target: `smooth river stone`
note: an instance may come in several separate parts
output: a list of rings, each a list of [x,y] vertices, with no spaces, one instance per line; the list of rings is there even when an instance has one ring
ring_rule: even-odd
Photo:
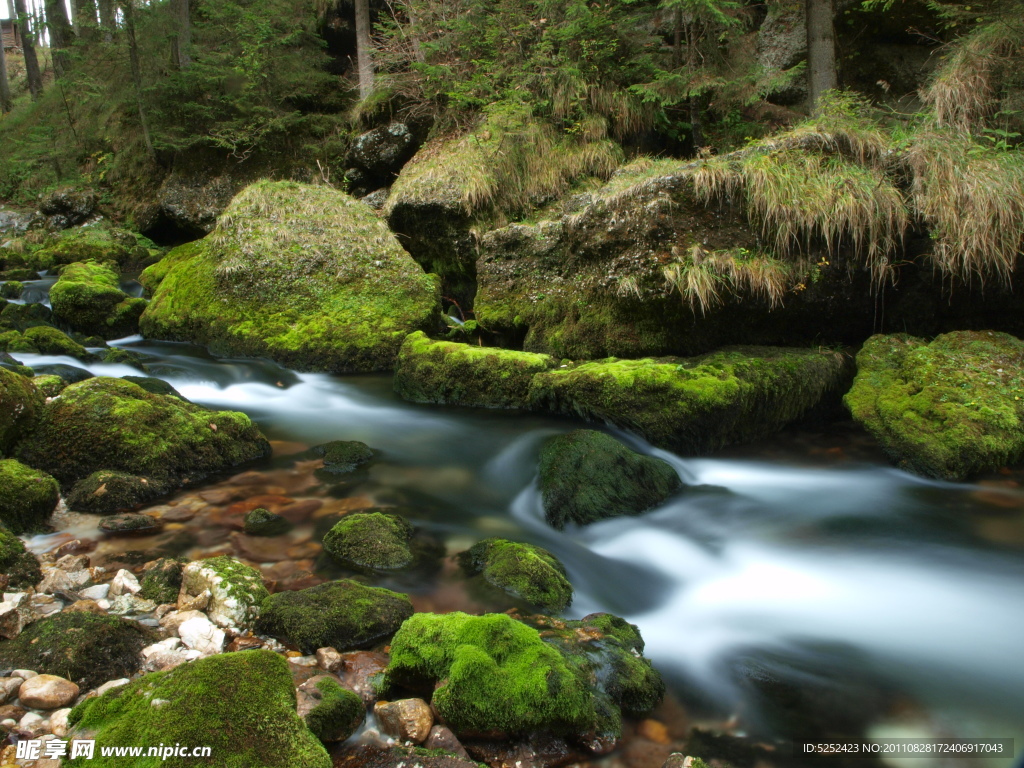
[[[19,689],[19,699],[22,705],[30,708],[46,710],[58,709],[67,706],[79,696],[79,686],[68,680],[57,676],[44,674],[36,676],[24,681]]]

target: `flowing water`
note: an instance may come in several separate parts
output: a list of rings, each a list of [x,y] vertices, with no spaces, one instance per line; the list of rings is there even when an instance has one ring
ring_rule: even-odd
[[[261,360],[218,359],[193,346],[131,339],[116,344],[151,356],[149,374],[166,380],[196,404],[245,411],[258,422],[281,455],[265,468],[276,493],[320,495],[341,508],[353,497],[403,504],[416,522],[456,552],[485,536],[499,535],[543,545],[564,561],[577,594],[568,617],[606,609],[639,624],[649,655],[690,709],[761,737],[785,732],[790,714],[778,702],[794,687],[812,698],[796,718],[830,712],[872,732],[913,736],[1016,737],[1018,754],[1024,745],[1024,500],[1013,474],[982,485],[961,485],[924,480],[858,457],[843,431],[813,435],[792,434],[718,458],[689,459],[658,450],[629,435],[615,433],[638,450],[662,457],[675,467],[689,488],[647,514],[557,532],[545,525],[535,477],[537,453],[546,437],[582,426],[571,420],[523,413],[417,406],[395,398],[389,377],[295,373]],[[380,452],[380,462],[349,486],[323,490],[286,457],[302,448],[335,439],[362,440]],[[460,608],[442,595],[452,577],[443,574],[395,584],[414,593],[418,608]],[[16,356],[30,366],[57,363],[86,367],[96,375],[139,375],[137,369],[26,354]]]

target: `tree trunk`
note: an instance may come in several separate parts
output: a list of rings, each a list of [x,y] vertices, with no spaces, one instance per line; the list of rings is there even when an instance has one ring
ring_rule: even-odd
[[[18,20],[29,91],[34,101],[39,98],[43,90],[41,73],[33,41],[34,30],[30,28],[29,16],[26,10],[25,0],[13,0]]]
[[[836,64],[835,37],[833,22],[833,0],[806,0],[806,16],[808,55],[808,71],[810,104],[812,113],[817,113],[820,105],[820,99],[823,93],[838,87]]]
[[[142,96],[141,68],[139,59],[134,20],[134,11],[132,0],[127,0],[120,3],[124,19],[125,31],[128,44],[131,73],[135,94],[138,114],[145,145],[150,158],[155,162],[156,156],[152,143],[148,127]]]
[[[115,26],[114,0],[98,0],[98,6],[100,25],[103,31],[103,36],[104,42],[110,43],[113,39],[113,34]]]
[[[366,98],[372,93],[374,82],[374,67],[372,55],[372,45],[370,35],[370,25],[369,0],[355,0],[357,59],[360,94],[360,98]]]
[[[46,0],[45,5],[46,22],[49,33],[51,52],[55,73],[58,78],[64,77],[70,69],[71,62],[68,50],[74,39],[74,32],[69,21],[65,4],[63,0]]]
[[[77,0],[75,7],[75,13],[73,17],[73,23],[76,33],[80,39],[91,41],[97,39],[97,11],[96,0]]]
[[[0,42],[0,111],[5,114],[11,111],[12,107],[12,99],[8,77],[5,51],[1,39]]]
[[[418,26],[418,18],[416,12],[412,6],[412,1],[407,4],[407,12],[412,30],[411,40],[415,56],[418,62],[425,63],[425,55],[421,46],[420,36]]]
[[[173,54],[175,63],[180,70],[187,70],[191,64],[191,59],[190,55],[191,43],[190,0],[174,0],[174,8],[177,24],[177,33],[174,38],[173,45]]]

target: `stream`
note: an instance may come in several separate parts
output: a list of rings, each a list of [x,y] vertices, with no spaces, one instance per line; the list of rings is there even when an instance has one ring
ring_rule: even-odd
[[[995,476],[980,484],[952,484],[921,479],[886,466],[867,440],[849,427],[823,433],[794,431],[711,458],[687,458],[656,449],[632,435],[609,430],[634,448],[670,461],[689,488],[640,517],[620,518],[558,533],[545,524],[535,477],[538,451],[545,438],[583,426],[579,421],[535,414],[408,404],[393,395],[390,377],[296,373],[264,360],[218,358],[193,345],[150,341],[134,336],[112,344],[150,356],[148,375],[166,380],[193,403],[249,413],[273,442],[276,458],[244,470],[266,472],[271,490],[293,497],[318,497],[342,510],[352,497],[403,506],[414,523],[442,541],[450,554],[495,535],[536,543],[560,557],[577,592],[567,618],[602,610],[620,614],[640,627],[648,654],[695,719],[725,724],[757,738],[793,735],[791,718],[829,713],[829,728],[866,727],[873,735],[1016,738],[1018,756],[1024,744],[1024,496],[1020,472]],[[325,488],[289,456],[320,442],[361,439],[380,453],[380,460],[351,483]],[[412,593],[418,609],[480,608],[447,570],[437,575],[380,582]],[[79,363],[69,358],[15,354],[25,365],[67,364],[108,376],[140,375],[130,366]],[[218,519],[198,517],[183,554],[223,545],[226,536],[202,535]],[[807,693],[809,703],[794,715],[778,704],[793,687]],[[224,476],[178,494],[183,500],[240,480]],[[93,517],[73,519],[73,535],[99,538]],[[36,551],[49,550],[60,533],[33,539]],[[985,766],[1011,765],[1011,760],[988,759]],[[930,760],[907,762],[924,768]]]

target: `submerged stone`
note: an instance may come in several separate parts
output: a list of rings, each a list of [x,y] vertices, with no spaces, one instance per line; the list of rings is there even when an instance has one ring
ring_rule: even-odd
[[[547,522],[560,530],[569,522],[582,525],[617,516],[639,514],[662,502],[683,485],[677,473],[666,461],[636,453],[609,435],[591,430],[576,430],[570,433],[552,438],[545,443],[540,456],[539,481]]]
[[[15,534],[43,531],[59,500],[59,487],[55,479],[44,472],[33,469],[13,459],[0,460],[0,523]]]
[[[314,447],[311,451],[316,455],[323,457],[324,465],[320,472],[331,476],[336,475],[346,474],[371,461],[374,457],[374,451],[364,443],[357,441],[334,441]]]
[[[404,399],[414,402],[447,404],[496,408],[527,408],[531,380],[535,374],[554,368],[558,362],[546,355],[536,354],[443,341],[432,341],[421,331],[406,338],[399,353],[394,382],[395,391]]]
[[[141,320],[144,334],[153,338],[194,341],[231,353],[267,357],[296,368],[337,372],[390,370],[404,336],[431,323],[439,299],[436,281],[416,265],[370,208],[345,194],[326,188],[287,182],[260,181],[248,187],[233,200],[210,236],[178,249],[152,268],[165,274],[158,280],[151,274],[144,282],[155,287],[153,300]]]
[[[271,537],[283,535],[293,528],[292,524],[284,517],[270,512],[266,509],[261,507],[249,512],[244,519],[244,532],[250,535]]]
[[[574,589],[568,580],[564,566],[557,558],[545,549],[530,544],[518,543],[496,538],[490,538],[480,542],[459,555],[459,561],[465,571],[470,575],[480,574],[488,583],[512,595],[547,611],[562,611],[571,604]]]
[[[1007,334],[988,331],[959,331],[937,336],[932,342],[902,334],[872,336],[857,355],[857,375],[845,401],[855,420],[862,424],[901,467],[932,477],[961,480],[981,472],[991,471],[1024,458],[1024,342]]]

